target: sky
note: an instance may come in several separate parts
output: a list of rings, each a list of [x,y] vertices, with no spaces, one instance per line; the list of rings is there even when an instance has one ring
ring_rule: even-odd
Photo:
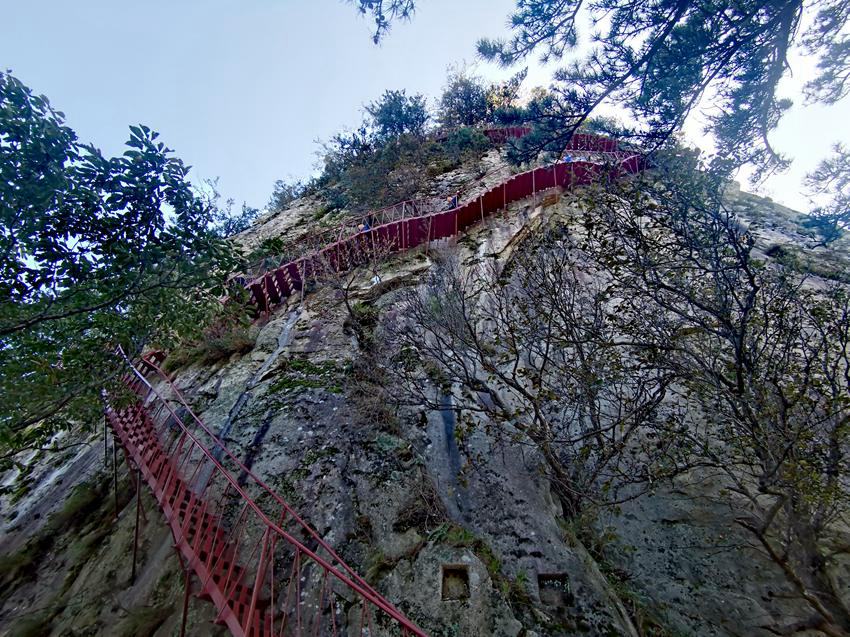
[[[372,44],[372,23],[343,0],[147,0],[143,3],[126,0],[30,0],[23,2],[0,0],[4,17],[0,25],[0,64],[62,111],[81,139],[95,144],[108,154],[120,154],[130,124],[143,123],[160,132],[164,142],[192,168],[195,181],[218,178],[221,194],[259,208],[267,204],[275,179],[305,179],[316,169],[318,142],[361,122],[363,106],[391,88],[438,98],[450,66],[467,64],[486,79],[502,79],[511,73],[476,60],[475,43],[479,37],[505,35],[513,0],[420,0],[413,22],[397,24],[379,46]],[[777,147],[796,158],[792,171],[767,182],[760,192],[799,210],[807,207],[800,180],[827,154],[834,140],[850,144],[850,102],[830,107],[794,107],[773,137]],[[811,64],[803,58],[793,60],[795,77],[782,87],[794,97],[811,71]],[[548,71],[532,63],[526,85],[548,84]],[[698,125],[687,128],[691,140],[702,141]]]

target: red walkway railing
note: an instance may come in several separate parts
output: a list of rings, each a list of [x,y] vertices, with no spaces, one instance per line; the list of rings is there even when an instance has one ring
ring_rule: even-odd
[[[362,637],[379,635],[424,636],[423,632],[352,570],[321,537],[282,498],[241,463],[194,413],[180,392],[154,362],[145,359],[138,369],[121,353],[130,369],[126,383],[132,392],[129,406],[109,409],[106,415],[128,456],[149,485],[171,529],[177,551],[201,583],[200,595],[211,600],[218,610],[217,621],[227,625],[233,635],[265,637],[345,635]]]
[[[319,254],[324,248],[358,233],[363,225],[373,228],[408,219],[445,211],[445,200],[440,198],[424,198],[407,200],[362,214],[349,216],[333,227],[301,235],[282,247],[280,253],[265,256],[250,267],[247,274],[250,279],[261,279],[264,274],[286,266],[290,262],[297,263],[299,259]],[[589,134],[573,134],[563,153],[591,155],[608,163],[616,163],[632,156],[632,152],[619,150],[616,140]],[[521,138],[532,130],[528,127],[488,128],[482,132],[495,143],[504,143],[510,139]],[[437,138],[445,138],[449,133],[443,131]]]
[[[356,227],[360,218],[320,236],[321,241],[305,239],[307,254],[268,271],[247,283],[251,301],[261,312],[269,311],[295,292],[301,290],[305,282],[332,273],[342,272],[390,253],[405,251],[425,243],[458,235],[472,225],[515,202],[555,187],[569,188],[589,184],[605,176],[614,178],[622,174],[634,173],[641,169],[644,159],[636,154],[619,150],[616,140],[588,134],[575,134],[564,151],[586,152],[604,156],[607,162],[576,161],[537,168],[514,176],[469,202],[448,211],[432,211],[423,206],[415,207],[409,201],[392,208],[395,213],[398,209],[425,212],[387,220],[386,209],[367,215],[373,222],[365,233]],[[502,134],[508,137],[525,135],[529,129],[517,128]]]

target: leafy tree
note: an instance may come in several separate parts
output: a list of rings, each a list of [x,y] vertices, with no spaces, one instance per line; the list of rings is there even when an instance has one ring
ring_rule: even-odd
[[[448,161],[455,165],[459,165],[463,160],[482,156],[486,150],[492,147],[492,142],[480,131],[472,128],[464,127],[451,132],[440,144],[439,149],[445,154]]]
[[[232,199],[228,199],[223,209],[217,210],[214,216],[215,223],[214,230],[223,237],[230,237],[246,230],[253,224],[259,213],[259,209],[249,206],[244,201],[239,212],[234,212],[233,207],[235,203]]]
[[[101,408],[101,391],[115,380],[120,368],[112,351],[118,343],[135,353],[146,343],[171,341],[175,335],[204,325],[217,304],[218,284],[231,265],[230,247],[211,229],[213,211],[197,195],[186,178],[189,170],[146,126],[131,126],[127,150],[119,157],[107,158],[95,147],[80,142],[74,132],[64,124],[64,115],[7,72],[0,74],[0,213],[3,222],[0,234],[0,458],[9,459],[16,451],[43,445],[55,431],[94,421]]]
[[[833,100],[846,92],[836,76],[831,79],[825,65],[837,76],[837,69],[846,68],[846,58],[836,58],[837,51],[825,43],[840,36],[846,15],[843,0],[806,4],[799,0],[772,2],[758,0],[741,3],[696,0],[643,2],[620,0],[613,2],[519,2],[511,20],[514,36],[505,41],[480,40],[479,51],[486,58],[510,65],[537,51],[546,60],[558,59],[577,48],[580,21],[584,15],[601,28],[596,47],[556,75],[558,100],[565,133],[574,131],[605,101],[626,106],[633,117],[644,125],[634,133],[656,140],[669,138],[706,93],[712,96],[715,108],[708,127],[715,135],[720,156],[738,163],[750,162],[765,169],[783,168],[788,161],[774,150],[768,137],[791,102],[777,95],[778,84],[789,68],[788,54],[793,46],[802,46],[821,59],[822,73],[809,87],[812,98]],[[804,34],[799,27],[805,15],[815,21]]]
[[[807,176],[806,183],[811,192],[816,195],[826,195],[831,198],[825,205],[818,207],[813,211],[814,225],[823,238],[824,243],[829,243],[839,238],[850,224],[850,150],[840,144],[835,144],[833,151],[833,155],[820,163],[816,170]]]
[[[450,74],[440,100],[438,118],[441,124],[448,127],[465,126],[479,126],[490,123],[495,123],[506,118],[506,112],[516,109],[519,93],[519,89],[527,74],[527,69],[524,69],[506,81],[485,86],[480,78],[459,70]]]
[[[463,442],[473,430],[484,430],[494,445],[511,444],[531,450],[568,515],[576,515],[589,504],[609,505],[693,468],[700,483],[713,486],[704,497],[716,498],[736,513],[735,521],[752,539],[745,549],[761,551],[809,612],[798,618],[777,617],[766,629],[776,634],[793,634],[815,629],[834,636],[850,634],[850,615],[845,592],[832,574],[837,554],[847,554],[847,524],[850,504],[850,287],[833,280],[811,281],[779,260],[761,260],[751,231],[723,202],[727,181],[706,170],[695,154],[672,148],[656,155],[656,171],[581,191],[546,233],[517,245],[508,262],[449,264],[422,288],[405,295],[385,338],[388,365],[405,390],[393,393],[442,410],[448,395],[459,415],[458,439]]]
[[[488,88],[486,97],[489,109],[494,113],[511,109],[516,107],[520,88],[527,75],[527,68],[524,68],[512,76],[504,82],[491,84]]]
[[[409,97],[402,91],[386,91],[382,97],[366,107],[366,118],[356,130],[335,135],[324,147],[323,171],[311,186],[324,198],[331,209],[349,208],[359,210],[392,204],[411,198],[425,186],[429,178],[456,167],[462,161],[489,148],[490,142],[481,134],[469,129],[454,131],[440,141],[430,140],[423,135],[429,116],[424,98],[420,95]]]
[[[663,362],[664,352],[637,347],[617,335],[615,322],[608,313],[610,276],[590,269],[581,249],[562,228],[524,246],[520,254],[507,265],[492,261],[472,265],[466,273],[456,262],[448,262],[430,278],[424,291],[415,290],[402,297],[398,323],[388,328],[387,349],[393,372],[404,388],[400,394],[433,409],[445,409],[446,396],[452,396],[460,417],[458,437],[462,442],[476,427],[486,430],[497,444],[520,444],[537,453],[567,518],[578,516],[589,503],[611,503],[636,496],[654,481],[680,471],[677,449],[672,443],[679,427],[676,408],[663,402],[674,376]],[[633,487],[627,494],[619,489]]]
[[[818,629],[829,635],[848,635],[850,614],[843,592],[829,573],[836,552],[846,552],[846,525],[850,501],[848,462],[850,458],[850,289],[844,284],[826,280],[811,282],[781,261],[762,261],[756,256],[754,235],[723,203],[725,181],[699,170],[695,156],[680,152],[657,156],[657,179],[649,174],[596,191],[585,205],[589,211],[583,224],[585,249],[599,265],[614,274],[613,297],[619,299],[616,309],[622,333],[640,348],[667,352],[666,363],[679,379],[670,387],[692,417],[678,435],[678,443],[692,454],[692,463],[710,472],[723,488],[719,494],[737,513],[736,522],[750,533],[757,548],[776,565],[796,595],[808,605],[810,615],[792,623],[780,618],[770,630],[779,635]]]
[[[429,116],[425,97],[421,95],[407,96],[405,90],[387,90],[380,99],[367,105],[365,109],[371,119],[368,124],[376,141],[380,143],[405,135],[421,136],[424,132]]]
[[[517,0],[515,12],[509,17],[513,35],[507,40],[482,39],[477,46],[482,57],[510,66],[535,53],[545,61],[558,61],[568,54],[578,53],[578,59],[555,73],[549,117],[558,122],[545,136],[523,141],[529,156],[554,142],[562,145],[602,104],[622,106],[638,125],[630,131],[636,137],[659,145],[676,131],[704,96],[709,96],[714,107],[707,126],[718,144],[719,169],[748,162],[758,167],[760,173],[785,168],[789,160],[774,149],[768,137],[792,103],[778,94],[779,83],[789,72],[788,52],[797,47],[818,60],[819,75],[806,86],[809,99],[832,104],[850,92],[850,55],[850,35],[845,28],[850,10],[849,0],[819,0],[807,4],[800,0],[746,0],[742,1],[720,0]],[[587,51],[578,49],[581,35],[591,45]],[[593,25],[595,33],[581,34],[583,23]],[[414,2],[405,2],[404,18],[411,14]],[[396,16],[383,12],[385,22]],[[377,38],[386,33],[386,27],[375,34]]]
[[[276,180],[268,207],[270,211],[281,211],[293,201],[304,195],[307,189],[306,185],[300,181],[289,182],[281,180]]]
[[[229,198],[222,204],[221,195],[218,189],[218,179],[205,179],[203,185],[195,190],[205,206],[211,210],[212,230],[223,238],[229,237],[244,231],[249,228],[259,214],[259,210],[249,206],[244,201],[239,212],[234,211],[235,199]]]
[[[490,115],[490,110],[487,98],[487,91],[480,78],[460,71],[450,74],[440,99],[438,117],[439,121],[443,126],[450,127],[465,126],[470,127],[479,125],[487,121]]]

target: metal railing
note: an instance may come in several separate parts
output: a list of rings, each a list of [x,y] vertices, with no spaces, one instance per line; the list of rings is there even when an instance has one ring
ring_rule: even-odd
[[[203,422],[164,372],[151,360],[144,361],[139,369],[120,352],[130,369],[126,381],[133,395],[128,407],[107,410],[108,419],[129,456],[154,493],[174,536],[176,547],[201,584],[201,595],[210,599],[218,610],[217,621],[226,624],[234,635],[290,635],[425,636],[423,632],[361,578],[285,500],[249,470]]]

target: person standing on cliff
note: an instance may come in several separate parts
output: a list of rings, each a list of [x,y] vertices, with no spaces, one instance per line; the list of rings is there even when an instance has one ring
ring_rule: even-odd
[[[450,195],[447,199],[448,209],[453,209],[458,207],[459,198],[460,192],[456,191],[454,195]]]

